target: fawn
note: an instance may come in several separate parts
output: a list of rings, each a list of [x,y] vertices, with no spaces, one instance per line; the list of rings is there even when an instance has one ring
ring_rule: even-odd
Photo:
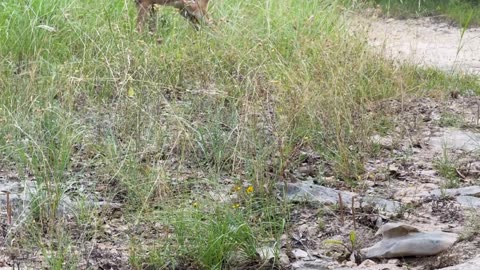
[[[138,32],[142,32],[144,23],[148,11],[152,16],[155,12],[154,6],[155,4],[159,5],[170,6],[177,8],[182,16],[189,20],[194,26],[198,31],[198,24],[203,23],[209,24],[210,20],[207,13],[207,9],[209,0],[136,0],[137,5],[138,9],[137,26]],[[150,27],[155,29],[155,23]]]

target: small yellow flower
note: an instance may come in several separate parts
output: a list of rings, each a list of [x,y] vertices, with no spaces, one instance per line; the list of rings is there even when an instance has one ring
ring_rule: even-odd
[[[198,203],[196,202],[195,202],[191,205],[195,208],[197,208],[198,207]]]
[[[246,190],[247,194],[249,194],[254,192],[254,190],[253,186],[249,186]]]
[[[231,206],[233,207],[231,208],[236,209],[240,207],[240,204],[238,203],[236,203]]]
[[[237,192],[241,190],[241,186],[235,186],[235,191]]]
[[[131,98],[135,96],[135,92],[133,88],[129,88],[127,92],[127,96]]]

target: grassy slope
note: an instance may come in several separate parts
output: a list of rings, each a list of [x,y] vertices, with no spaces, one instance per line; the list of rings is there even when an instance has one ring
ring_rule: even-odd
[[[439,72],[408,67],[397,68],[367,51],[363,42],[346,34],[340,12],[333,1],[286,0],[282,1],[214,1],[211,10],[217,24],[214,28],[196,32],[171,9],[164,9],[158,34],[163,39],[160,46],[150,34],[140,35],[134,31],[135,11],[133,1],[28,0],[23,2],[8,0],[0,3],[0,123],[0,147],[5,163],[14,161],[21,176],[27,171],[35,175],[39,192],[35,193],[28,230],[30,244],[53,256],[48,262],[50,269],[61,269],[68,265],[74,270],[81,255],[72,251],[71,246],[82,245],[78,237],[53,225],[66,223],[55,212],[67,188],[85,180],[91,189],[102,190],[101,196],[125,202],[127,224],[156,222],[173,227],[175,237],[168,239],[159,236],[153,248],[132,236],[130,262],[135,268],[145,263],[157,268],[176,259],[207,269],[229,265],[232,252],[242,250],[246,259],[255,260],[255,248],[262,239],[275,239],[283,232],[288,221],[288,207],[271,199],[272,187],[286,169],[293,168],[299,159],[300,149],[312,149],[319,153],[341,180],[350,181],[362,173],[362,159],[371,149],[367,138],[386,121],[371,110],[378,101],[402,96],[438,94],[451,89],[479,89],[476,79],[448,77]],[[226,206],[212,200],[206,191],[219,189],[219,179],[232,179],[236,185],[252,186],[253,192],[240,188],[236,202]],[[96,231],[97,214],[85,205],[72,221],[80,228]],[[85,203],[85,193],[70,190],[68,195]],[[55,240],[59,244],[47,245],[45,239]],[[205,192],[194,193],[195,187]]]
[[[462,26],[468,26],[472,25],[476,26],[480,25],[480,2],[473,0],[395,0],[367,0],[372,4],[381,6],[384,12],[385,12],[389,15],[402,18],[407,18],[419,16],[441,16]]]

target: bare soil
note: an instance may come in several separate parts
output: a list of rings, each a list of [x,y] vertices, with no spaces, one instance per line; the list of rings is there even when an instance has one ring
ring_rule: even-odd
[[[408,61],[415,64],[423,66],[434,67],[447,72],[457,71],[472,74],[480,74],[480,28],[472,28],[464,29],[430,18],[411,19],[407,20],[387,19],[369,18],[368,21],[364,19],[362,24],[367,26],[368,32],[368,40],[370,45],[383,53],[387,56],[399,60]]]

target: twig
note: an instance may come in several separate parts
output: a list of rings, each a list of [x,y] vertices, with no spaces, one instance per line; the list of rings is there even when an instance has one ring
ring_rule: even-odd
[[[7,220],[7,224],[11,225],[12,223],[12,209],[10,201],[10,192],[6,191],[4,191],[2,192],[6,194],[6,200]]]
[[[342,193],[338,193],[339,199],[339,204],[341,221],[342,227],[344,224],[344,219],[343,206],[343,202],[341,194]]]
[[[480,113],[480,104],[478,101],[477,103],[477,116],[476,123],[477,127],[479,125]]]
[[[351,206],[352,212],[353,224],[354,230],[357,230],[356,224],[355,211],[354,203],[355,201],[355,197],[352,197],[352,202]]]

